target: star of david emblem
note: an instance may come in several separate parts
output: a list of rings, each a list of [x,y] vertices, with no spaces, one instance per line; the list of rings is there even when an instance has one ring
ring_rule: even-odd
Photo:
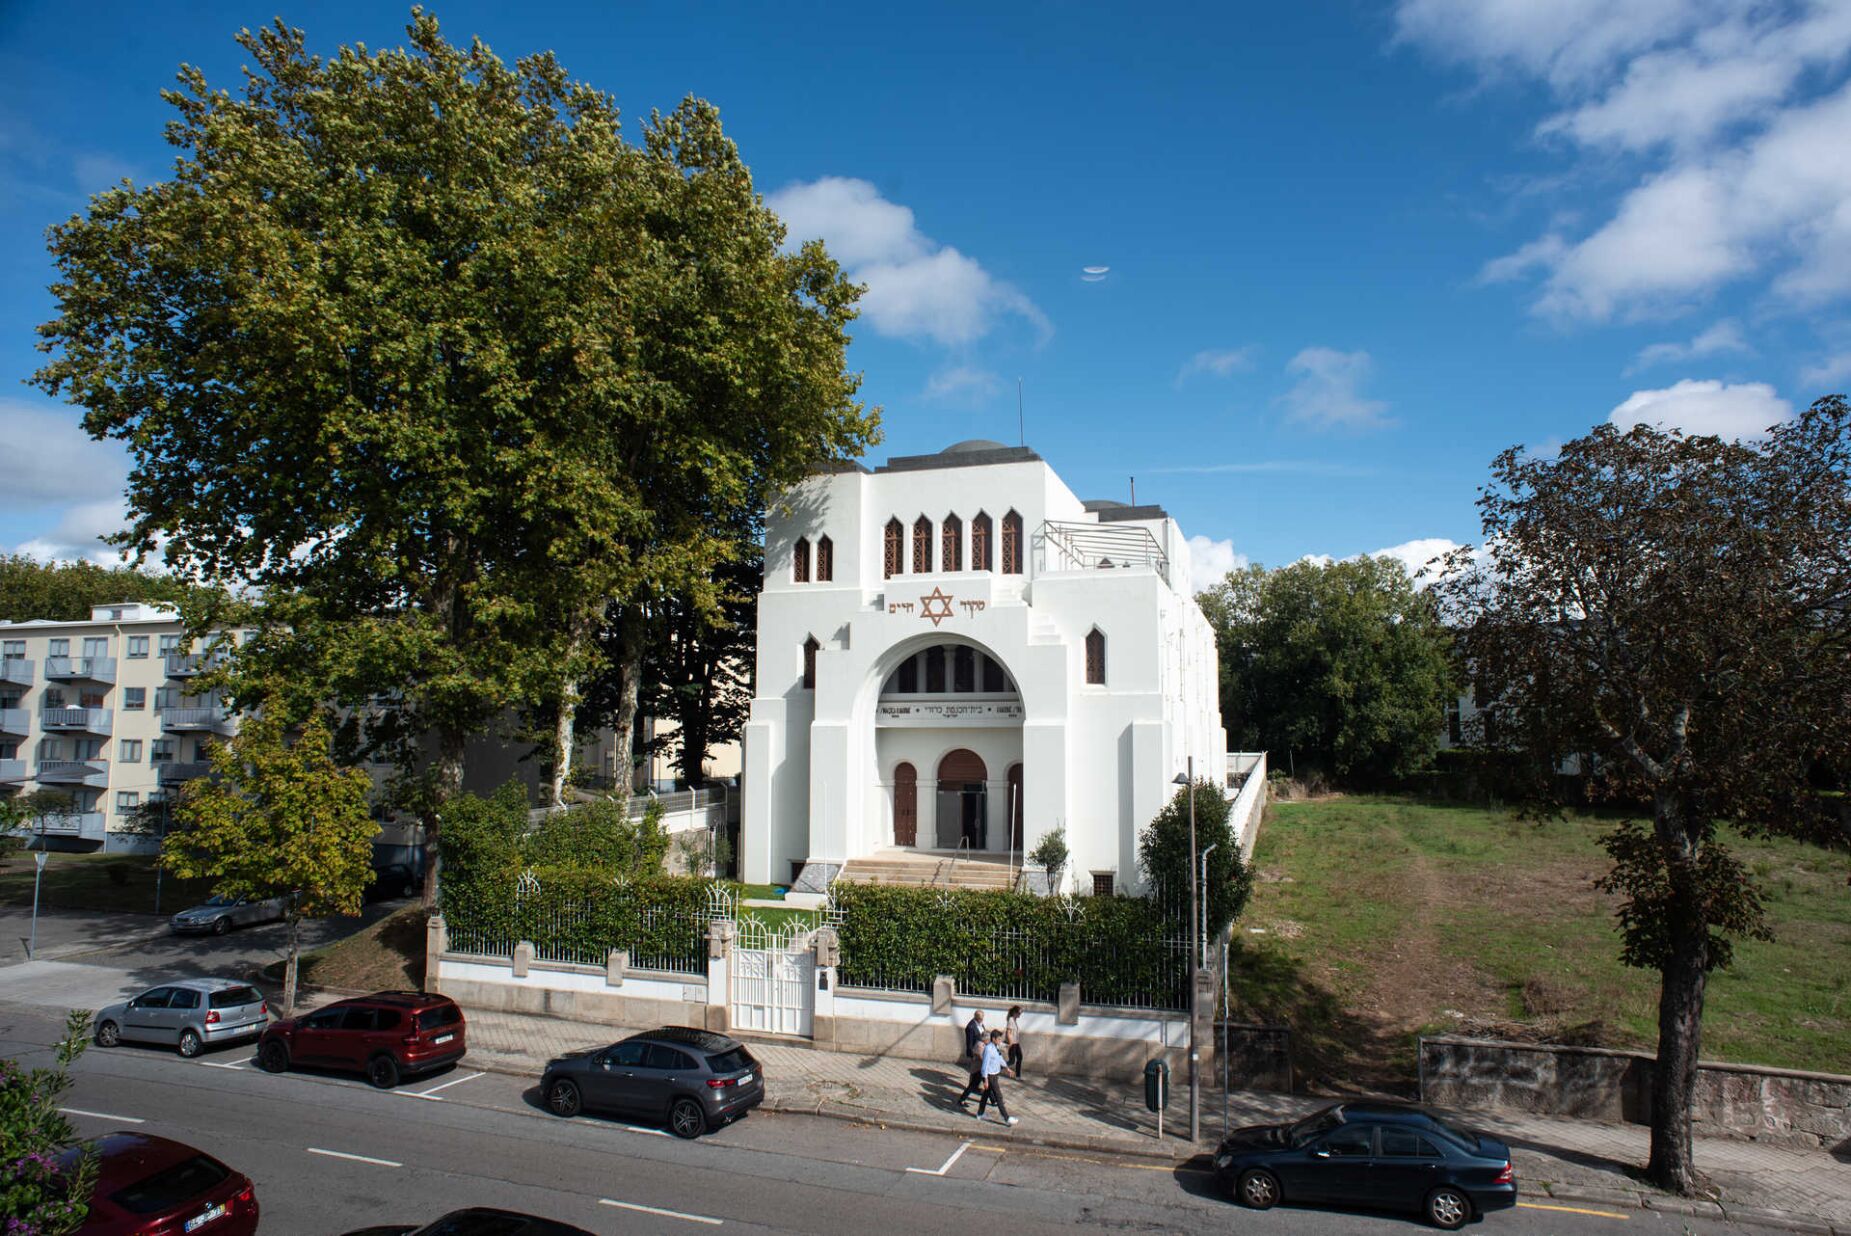
[[[943,593],[942,588],[935,587],[932,594],[921,596],[922,616],[932,622],[936,628],[943,620],[953,616],[952,609],[953,597]]]

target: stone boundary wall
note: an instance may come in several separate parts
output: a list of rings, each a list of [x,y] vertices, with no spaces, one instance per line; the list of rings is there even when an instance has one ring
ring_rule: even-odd
[[[1647,1053],[1556,1045],[1527,1044],[1440,1036],[1421,1038],[1418,1048],[1422,1102],[1460,1109],[1505,1110],[1638,1124],[1649,1123],[1655,1059]],[[1830,1149],[1851,1146],[1851,1076],[1702,1061],[1699,1068],[1693,1116],[1694,1132],[1700,1136],[1723,1136]]]

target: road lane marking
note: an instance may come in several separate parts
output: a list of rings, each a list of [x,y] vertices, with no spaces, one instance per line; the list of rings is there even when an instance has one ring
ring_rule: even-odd
[[[378,1158],[312,1147],[307,1147],[307,1153],[345,1160],[360,1162],[391,1168],[402,1168],[403,1164],[399,1162]]]
[[[412,1097],[429,1098],[437,1092],[458,1084],[476,1079],[487,1074],[479,1072],[450,1080],[421,1092],[399,1091]]]
[[[616,1126],[630,1132],[663,1137],[670,1136],[665,1130],[631,1125]]]
[[[1624,1213],[1602,1210],[1524,1202],[1516,1202],[1517,1207],[1539,1210],[1603,1217],[1625,1221],[1631,1217]]]
[[[620,1209],[679,1219],[714,1226],[722,1225],[724,1221],[719,1218],[693,1214],[604,1198],[598,1204]]]
[[[973,1144],[972,1139],[965,1139],[938,1169],[927,1169],[909,1166],[905,1168],[906,1172],[942,1177],[946,1175],[950,1169],[958,1160]]]
[[[61,1106],[58,1110],[63,1114],[88,1117],[105,1120],[118,1121],[130,1124],[139,1124],[146,1123],[145,1119]]]
[[[972,1143],[976,1150],[1000,1154],[1015,1154],[1023,1156],[1087,1164],[1103,1167],[1175,1173],[1179,1172],[1196,1174],[1213,1175],[1215,1169],[1189,1166],[1185,1164],[1153,1164],[1118,1161],[1055,1153],[1030,1146],[1016,1147],[1007,1147],[982,1143]]]

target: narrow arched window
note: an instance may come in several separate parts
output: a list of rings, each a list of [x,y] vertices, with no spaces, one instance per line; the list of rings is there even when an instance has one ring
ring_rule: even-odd
[[[1105,685],[1105,638],[1102,632],[1094,627],[1085,638],[1085,679],[1088,684],[1097,685]]]
[[[806,689],[814,689],[816,684],[816,659],[820,644],[814,636],[809,636],[803,646],[803,665],[802,686]]]
[[[903,527],[898,518],[889,520],[885,530],[884,565],[884,576],[889,579],[903,572]]]
[[[1003,517],[1000,540],[1001,572],[1007,574],[1023,574],[1022,555],[1022,518],[1012,509]]]
[[[975,571],[988,571],[992,569],[991,555],[992,533],[992,520],[986,513],[980,512],[972,521],[970,536],[970,555],[971,569]]]
[[[831,538],[825,535],[820,538],[816,544],[815,577],[818,582],[831,582],[833,578],[833,544]]]
[[[916,521],[913,527],[913,564],[912,569],[914,573],[929,573],[932,569],[932,528],[930,520],[922,515]]]
[[[955,514],[948,514],[941,524],[941,535],[940,562],[941,570],[951,572],[962,571],[962,522]]]
[[[806,583],[810,580],[811,549],[809,539],[800,537],[793,546],[793,580],[797,583]]]

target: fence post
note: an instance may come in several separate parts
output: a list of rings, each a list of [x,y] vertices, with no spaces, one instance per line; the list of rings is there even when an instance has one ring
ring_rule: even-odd
[[[440,993],[441,956],[447,949],[447,929],[443,915],[437,914],[427,920],[427,928],[423,982],[423,990],[428,993]]]
[[[812,1041],[819,1046],[834,1046],[836,1041],[836,1028],[833,1003],[839,957],[839,939],[834,927],[822,926],[813,933],[811,943],[814,956],[815,984],[811,1033]]]
[[[705,1011],[706,1029],[723,1034],[730,1029],[730,965],[737,925],[731,919],[711,919],[708,925],[707,1002]]]
[[[512,953],[512,975],[516,978],[523,978],[527,976],[533,959],[534,945],[529,941],[523,940],[516,943]]]
[[[606,967],[606,983],[608,987],[618,988],[623,985],[626,972],[629,966],[629,954],[627,950],[612,950],[608,953]]]
[[[934,978],[931,989],[931,1011],[933,1015],[948,1015],[952,1013],[956,994],[955,981],[952,976],[940,975]]]
[[[1079,1010],[1081,1001],[1080,984],[1076,982],[1068,982],[1060,985],[1058,993],[1057,1024],[1064,1025],[1077,1025],[1079,1021]]]

